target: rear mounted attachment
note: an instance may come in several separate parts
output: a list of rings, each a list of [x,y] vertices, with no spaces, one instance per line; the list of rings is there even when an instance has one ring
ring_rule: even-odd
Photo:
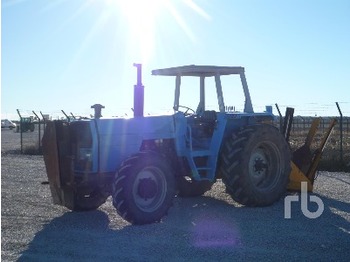
[[[327,143],[329,137],[336,123],[335,119],[332,120],[321,141],[318,148],[312,152],[311,148],[312,142],[315,136],[321,120],[321,118],[316,118],[312,123],[311,127],[308,133],[304,144],[293,153],[293,158],[291,162],[291,166],[292,170],[290,174],[290,181],[288,185],[288,190],[297,191],[301,191],[301,182],[307,182],[307,188],[309,192],[313,192],[313,187],[316,175],[317,168],[320,161],[324,149]],[[287,108],[286,115],[283,127],[281,131],[288,142],[291,129],[294,109]]]

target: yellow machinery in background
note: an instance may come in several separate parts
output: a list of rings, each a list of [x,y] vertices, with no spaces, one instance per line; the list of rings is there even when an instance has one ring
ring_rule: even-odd
[[[320,124],[321,118],[316,118],[312,123],[311,127],[306,138],[304,145],[299,148],[293,153],[293,157],[291,163],[292,169],[290,175],[290,181],[288,185],[288,190],[295,191],[301,191],[301,182],[307,182],[309,192],[313,192],[313,187],[316,175],[317,168],[321,158],[324,149],[326,145],[332,131],[336,123],[335,119],[332,120],[320,143],[318,148],[312,152],[311,145]],[[287,107],[286,117],[284,127],[284,131],[286,139],[288,140],[291,126],[292,116],[294,110]]]

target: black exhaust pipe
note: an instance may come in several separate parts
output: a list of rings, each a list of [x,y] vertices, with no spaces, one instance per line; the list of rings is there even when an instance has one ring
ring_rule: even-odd
[[[134,117],[143,117],[144,113],[144,87],[142,84],[142,64],[138,64],[134,63],[134,65],[137,69],[137,83],[138,84],[134,85],[134,107],[133,109],[134,113]]]

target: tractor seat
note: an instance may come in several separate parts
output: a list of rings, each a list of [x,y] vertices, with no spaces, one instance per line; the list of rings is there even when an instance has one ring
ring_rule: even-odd
[[[194,128],[193,132],[193,136],[196,137],[205,137],[207,138],[212,136],[213,132],[216,127],[217,120],[217,116],[215,111],[203,111],[195,120],[195,124],[196,128]]]
[[[215,123],[217,119],[216,111],[212,110],[210,111],[205,111],[201,114],[200,115],[199,117],[200,121],[205,122],[211,123]]]

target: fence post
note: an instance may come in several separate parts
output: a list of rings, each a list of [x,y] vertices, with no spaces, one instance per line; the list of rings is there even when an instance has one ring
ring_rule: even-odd
[[[301,130],[303,130],[301,132],[305,130],[306,128],[305,121],[304,117],[300,116],[300,117],[302,121],[302,126]],[[299,132],[300,132],[300,131],[299,130]]]
[[[283,124],[282,118],[282,115],[279,108],[278,104],[276,103],[275,105],[279,115],[279,126],[280,124],[279,128],[281,132]]]
[[[45,132],[46,124],[46,120],[42,112],[43,111],[40,111],[41,117],[42,115],[43,123],[43,132]]]
[[[70,114],[75,121],[76,118],[71,111]]]
[[[20,125],[18,129],[18,130],[20,133],[20,142],[21,150],[21,154],[23,154],[23,144],[22,129],[22,117],[20,113],[19,109],[17,109],[17,112],[20,118]]]
[[[38,129],[39,133],[38,140],[39,138],[38,152],[40,152],[41,146],[41,123],[40,119],[36,113],[34,112],[36,111],[32,111],[33,113],[37,118],[39,122],[39,124]]]
[[[64,110],[61,110],[61,111],[65,116],[68,122],[70,122],[70,117],[66,114]]]
[[[338,109],[340,116],[340,159],[342,165],[343,163],[343,115],[338,102],[336,102],[336,105]]]
[[[326,132],[325,131],[325,119],[323,118],[321,118],[322,124],[322,133]]]

